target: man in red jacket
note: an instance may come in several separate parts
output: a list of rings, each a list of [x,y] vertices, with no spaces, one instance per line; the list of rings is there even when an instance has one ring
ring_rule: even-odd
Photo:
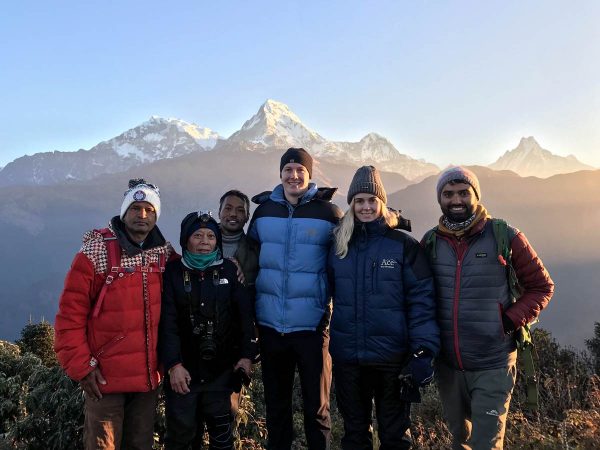
[[[67,275],[55,323],[55,349],[59,361],[69,377],[79,382],[85,394],[84,444],[86,449],[151,449],[153,442],[153,423],[160,379],[156,351],[161,301],[162,275],[166,261],[174,252],[155,224],[160,214],[160,200],[158,188],[142,179],[130,180],[121,208],[120,215],[112,218],[107,229],[89,231],[84,235],[82,248],[77,254]]]
[[[542,262],[522,232],[510,226],[507,231],[513,267],[522,290],[517,300],[513,298],[509,285],[506,260],[498,256],[498,248],[493,228],[494,221],[481,202],[481,192],[478,177],[465,167],[451,167],[441,174],[437,183],[437,199],[443,213],[437,226],[425,235],[423,241],[429,249],[428,253],[436,286],[437,319],[440,328],[442,349],[436,365],[436,378],[446,418],[453,436],[453,449],[499,450],[503,448],[505,425],[516,374],[516,349],[515,332],[521,327],[534,321],[553,295],[554,285]]]

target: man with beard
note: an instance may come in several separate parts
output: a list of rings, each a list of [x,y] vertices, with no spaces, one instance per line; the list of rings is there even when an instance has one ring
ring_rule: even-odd
[[[463,167],[451,167],[441,174],[437,183],[437,199],[443,212],[438,225],[427,233],[423,239],[434,274],[436,289],[437,316],[441,334],[442,351],[436,365],[436,376],[445,415],[452,433],[454,449],[502,449],[506,419],[516,374],[516,350],[515,331],[534,321],[552,297],[554,285],[547,271],[524,235],[515,228],[507,226],[512,265],[522,291],[516,300],[510,292],[507,261],[500,257],[493,227],[495,222],[481,203],[481,192],[477,175]]]
[[[121,205],[120,214],[112,218],[107,228],[86,232],[81,249],[77,254],[66,277],[55,322],[55,349],[59,363],[70,378],[79,382],[85,394],[84,447],[88,449],[122,449],[151,450],[153,446],[154,419],[160,381],[157,353],[158,328],[161,309],[162,274],[166,262],[174,252],[156,225],[161,206],[158,188],[142,179],[131,180]]]

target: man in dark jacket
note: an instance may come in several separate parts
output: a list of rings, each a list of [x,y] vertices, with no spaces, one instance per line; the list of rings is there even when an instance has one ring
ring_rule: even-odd
[[[228,258],[233,258],[239,265],[244,276],[244,283],[248,290],[253,303],[254,302],[255,292],[255,282],[258,271],[258,256],[259,248],[256,242],[248,238],[243,229],[249,219],[250,201],[247,195],[236,189],[224,192],[219,201],[219,214],[220,228],[222,235],[222,241],[223,257]],[[231,406],[233,417],[237,415],[239,408],[240,398],[242,394],[241,391],[232,393],[231,400]]]
[[[339,208],[330,202],[336,189],[320,188],[310,181],[312,170],[312,158],[305,149],[289,148],[280,160],[281,183],[271,192],[257,196],[252,200],[259,203],[249,227],[249,236],[261,244],[258,276],[256,282],[256,314],[259,331],[266,410],[269,450],[290,450],[293,438],[292,396],[295,370],[297,365],[301,384],[304,407],[304,426],[309,450],[321,450],[329,448],[330,430],[329,397],[331,381],[331,359],[328,352],[329,337],[326,328],[329,316],[326,265],[332,230],[341,215]]]
[[[442,350],[437,366],[436,375],[446,418],[453,436],[453,449],[502,449],[506,419],[516,374],[516,344],[514,334],[518,328],[534,321],[552,297],[554,285],[548,273],[523,233],[511,226],[508,230],[514,270],[523,290],[522,295],[513,302],[508,281],[506,261],[499,257],[491,218],[482,204],[479,182],[474,172],[462,167],[452,167],[441,173],[437,185],[437,198],[443,213],[436,228],[426,234],[422,242],[430,247],[428,253],[436,284],[438,322],[440,327]],[[431,232],[435,233],[435,240],[431,239]]]
[[[256,277],[258,272],[258,245],[253,241],[248,238],[243,229],[249,219],[250,203],[248,196],[239,190],[229,190],[222,195],[219,202],[219,213],[220,227],[222,234],[223,256],[226,258],[234,258],[239,264],[243,272],[245,284],[253,294]]]

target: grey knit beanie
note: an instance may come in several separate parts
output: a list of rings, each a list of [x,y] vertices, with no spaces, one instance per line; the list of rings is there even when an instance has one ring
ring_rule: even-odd
[[[442,189],[449,182],[454,181],[463,182],[470,185],[473,189],[478,200],[481,200],[481,195],[479,181],[474,172],[462,166],[454,166],[456,167],[451,167],[442,172],[439,177],[436,188],[438,202],[440,201]]]
[[[371,194],[377,197],[385,204],[387,204],[387,198],[385,190],[378,171],[374,166],[361,166],[356,172],[353,178],[348,191],[347,200],[348,204],[350,204],[352,199],[356,194],[363,193]]]

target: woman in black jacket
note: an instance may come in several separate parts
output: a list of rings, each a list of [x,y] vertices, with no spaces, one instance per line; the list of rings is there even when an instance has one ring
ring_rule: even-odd
[[[240,382],[251,374],[251,362],[257,352],[254,336],[254,313],[251,298],[245,287],[238,281],[237,268],[233,262],[222,258],[221,233],[218,223],[208,213],[192,212],[182,220],[180,240],[183,252],[182,259],[167,264],[163,279],[163,291],[160,330],[160,357],[168,374],[165,383],[167,429],[164,446],[167,450],[188,449],[197,434],[202,436],[205,422],[209,434],[210,448],[227,449],[232,448],[233,442],[231,426],[232,422],[230,397],[235,388],[238,392]]]

